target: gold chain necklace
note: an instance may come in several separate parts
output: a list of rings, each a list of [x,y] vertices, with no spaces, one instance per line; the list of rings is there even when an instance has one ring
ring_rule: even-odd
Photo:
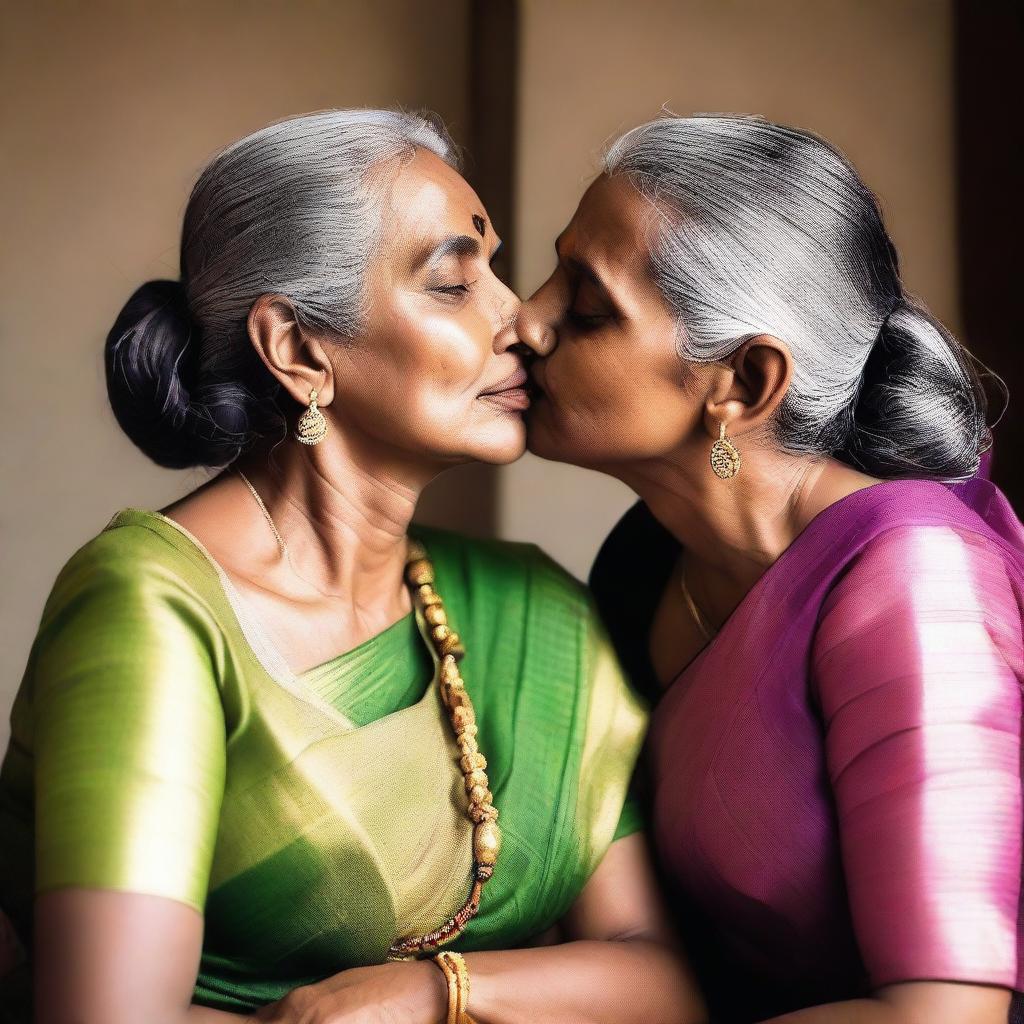
[[[290,549],[278,529],[266,506],[258,492],[247,476],[241,470],[235,469],[237,474],[251,493],[268,524],[282,555],[295,577],[325,598],[335,598],[343,595],[324,590],[318,586],[298,571],[292,558]]]
[[[434,588],[435,574],[426,551],[419,542],[410,538],[404,576],[417,613],[427,624],[432,645],[440,663],[438,679],[441,696],[460,751],[460,763],[467,795],[467,815],[473,825],[473,861],[471,891],[460,909],[430,933],[397,939],[388,950],[387,960],[406,960],[431,951],[455,939],[478,912],[484,884],[492,877],[501,844],[501,834],[486,771],[487,760],[479,750],[476,738],[478,730],[473,705],[458,666],[466,652],[458,634],[450,628],[441,597]],[[287,554],[287,546],[262,499],[248,478],[239,469],[238,474],[251,492],[283,553]]]
[[[687,585],[685,577],[685,563],[680,570],[680,588],[686,604],[692,618],[705,640],[709,643],[718,631],[712,627],[697,605]]]

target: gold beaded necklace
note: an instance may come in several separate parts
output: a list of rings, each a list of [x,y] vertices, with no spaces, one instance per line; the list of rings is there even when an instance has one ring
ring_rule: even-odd
[[[431,951],[455,939],[478,912],[483,886],[493,875],[501,843],[501,833],[497,823],[498,816],[486,771],[487,761],[477,745],[477,729],[474,708],[458,666],[465,654],[465,649],[458,634],[450,628],[441,597],[434,588],[435,574],[424,546],[409,538],[404,580],[410,589],[416,614],[427,624],[432,645],[440,664],[437,678],[441,696],[460,751],[460,763],[467,795],[467,816],[473,824],[473,861],[471,891],[460,909],[430,933],[397,939],[388,950],[387,960],[407,960]],[[288,555],[288,548],[258,492],[246,476],[239,469],[238,474],[253,496],[283,554]]]
[[[435,579],[433,567],[423,546],[411,539],[405,576],[417,610],[429,626],[432,643],[440,661],[439,684],[442,699],[461,754],[460,763],[468,799],[467,814],[473,825],[473,851],[472,888],[462,907],[435,930],[424,935],[408,937],[395,942],[389,950],[388,959],[409,959],[422,952],[428,952],[455,939],[478,912],[483,885],[492,877],[501,844],[501,833],[497,824],[498,810],[494,805],[486,771],[487,761],[477,745],[477,727],[473,705],[457,666],[466,653],[458,634],[449,627],[442,599],[433,586]]]

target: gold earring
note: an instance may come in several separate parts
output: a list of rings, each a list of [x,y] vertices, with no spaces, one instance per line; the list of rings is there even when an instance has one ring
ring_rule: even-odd
[[[295,436],[299,442],[308,445],[315,445],[321,443],[327,432],[327,422],[317,405],[317,390],[311,389],[308,408],[302,413],[296,425]]]
[[[726,437],[726,427],[724,421],[720,421],[720,433],[719,438],[712,446],[710,456],[710,463],[713,471],[720,479],[728,479],[736,475],[740,468],[741,457],[737,448]]]

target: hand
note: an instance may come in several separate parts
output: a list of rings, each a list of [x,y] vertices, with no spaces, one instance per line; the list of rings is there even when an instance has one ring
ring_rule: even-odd
[[[445,1019],[447,1012],[447,986],[442,971],[429,960],[392,962],[376,966],[349,969],[316,984],[295,989],[281,1000],[263,1008],[254,1015],[253,1020],[265,1024],[434,1024]]]

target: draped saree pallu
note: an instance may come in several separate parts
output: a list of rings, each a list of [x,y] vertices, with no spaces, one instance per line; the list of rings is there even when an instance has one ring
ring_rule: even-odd
[[[654,847],[716,1020],[759,1021],[808,1006],[862,997],[881,986],[918,979],[988,984],[1014,989],[1014,1020],[1019,1019],[1024,978],[1024,927],[1022,921],[1021,681],[1024,677],[1021,612],[1024,601],[1024,530],[1001,493],[985,479],[954,485],[912,480],[883,482],[853,493],[820,512],[754,586],[706,647],[663,692],[653,713],[645,766],[650,791]],[[654,608],[680,551],[677,543],[640,504],[615,528],[595,566],[592,583],[626,667],[654,686],[645,640]]]
[[[194,1001],[226,1010],[248,1011],[348,967],[383,962],[395,939],[432,931],[463,904],[472,883],[472,829],[458,751],[436,683],[439,667],[419,612],[404,617],[373,639],[300,675],[293,675],[251,617],[226,576],[192,536],[159,514],[128,509],[68,563],[53,589],[12,716],[12,739],[0,779],[0,823],[17,837],[0,868],[2,905],[27,935],[32,893],[72,885],[156,894],[185,902],[204,914],[206,935]],[[473,703],[504,840],[496,872],[484,890],[479,913],[448,948],[464,951],[522,945],[567,911],[612,840],[640,829],[640,815],[626,788],[645,725],[645,710],[627,685],[584,589],[532,546],[468,540],[437,530],[415,529],[432,562],[450,620],[467,644],[462,669]]]

